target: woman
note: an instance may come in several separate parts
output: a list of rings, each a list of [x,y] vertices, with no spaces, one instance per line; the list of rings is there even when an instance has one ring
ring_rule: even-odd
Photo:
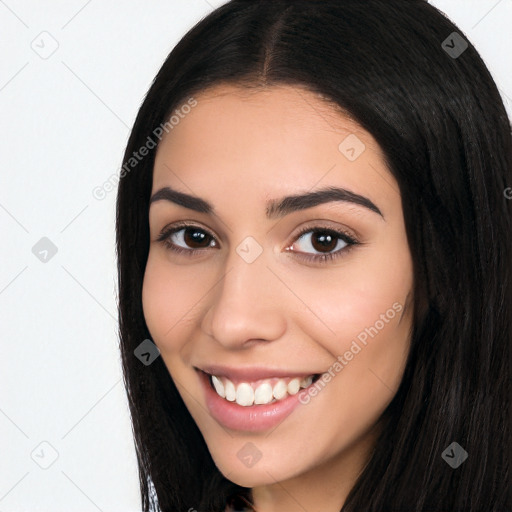
[[[297,0],[253,1],[233,0],[210,14],[187,33],[166,59],[142,104],[127,145],[117,200],[117,236],[121,353],[135,437],[144,510],[236,511],[242,504],[253,510],[396,511],[510,511],[512,506],[510,465],[512,298],[510,283],[512,211],[506,192],[512,181],[511,126],[496,86],[479,55],[454,24],[422,0]]]

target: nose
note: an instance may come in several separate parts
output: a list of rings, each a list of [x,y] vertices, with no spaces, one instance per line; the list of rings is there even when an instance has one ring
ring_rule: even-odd
[[[224,267],[225,273],[209,295],[210,299],[209,308],[204,317],[202,323],[203,330],[224,347],[233,350],[246,348],[258,342],[265,341],[272,341],[280,338],[285,331],[286,327],[285,287],[267,266],[268,262],[263,252],[253,263],[247,263],[233,250]]]

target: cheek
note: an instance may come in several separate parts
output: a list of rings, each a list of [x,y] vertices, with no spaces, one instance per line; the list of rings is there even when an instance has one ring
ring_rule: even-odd
[[[307,303],[317,318],[309,314],[302,324],[302,329],[316,339],[338,364],[331,368],[338,384],[344,389],[354,389],[354,394],[345,398],[347,410],[359,411],[364,417],[364,408],[371,410],[378,403],[385,404],[398,388],[409,350],[410,328],[412,321],[410,304],[413,281],[412,262],[406,245],[401,244],[380,245],[377,252],[374,247],[367,251],[358,253],[347,265],[325,273],[319,280],[312,277],[301,281],[301,290],[297,290],[297,294],[308,298]]]
[[[321,283],[316,282],[302,281],[301,288],[296,290],[298,295],[309,298],[305,302],[316,316],[307,315],[309,329],[314,325],[317,332],[316,339],[322,339],[329,343],[329,352],[339,354],[348,349],[352,341],[358,339],[362,342],[378,334],[378,338],[389,336],[391,330],[400,329],[398,322],[403,313],[406,301],[411,290],[410,276],[394,275],[392,271],[373,272],[367,267],[359,271],[351,267],[349,272],[332,273],[330,277]]]
[[[394,300],[400,295],[396,293],[383,293],[381,288],[377,297],[375,291],[360,295],[360,300],[339,304],[331,318],[327,319],[336,335],[321,337],[323,346],[331,354],[333,363],[327,370],[332,387],[330,393],[331,401],[339,406],[329,411],[333,425],[343,424],[348,438],[352,438],[374,425],[397,391],[402,378],[409,349],[411,320],[410,309],[403,309],[408,289],[403,291],[403,300]]]
[[[145,321],[154,341],[162,351],[172,350],[177,340],[182,339],[183,331],[187,324],[181,320],[189,314],[197,300],[192,285],[183,272],[172,271],[171,266],[158,253],[150,251],[145,271],[142,290],[142,304]]]
[[[410,315],[402,309],[399,313],[379,330],[380,324],[366,328],[362,333],[364,334],[364,343],[356,338],[350,345],[347,351],[343,354],[346,364],[340,373],[340,379],[337,384],[344,397],[341,409],[351,412],[348,420],[355,430],[362,428],[361,421],[368,427],[374,424],[396,394],[402,379],[409,350],[409,333],[411,322]]]

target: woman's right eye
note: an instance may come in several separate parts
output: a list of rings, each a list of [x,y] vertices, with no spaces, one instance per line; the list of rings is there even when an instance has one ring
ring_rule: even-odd
[[[162,231],[157,240],[158,242],[162,242],[168,249],[177,253],[186,253],[189,255],[193,255],[210,247],[217,247],[218,245],[214,236],[201,228],[193,225],[182,225],[165,229]],[[187,248],[187,246],[204,243],[206,241],[209,243],[205,246],[196,248]],[[214,244],[210,245],[213,240]]]

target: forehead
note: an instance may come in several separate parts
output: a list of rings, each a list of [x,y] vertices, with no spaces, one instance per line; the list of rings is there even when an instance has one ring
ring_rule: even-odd
[[[185,115],[181,115],[180,130],[174,125],[169,132],[164,135],[162,146],[169,139],[177,139],[170,135],[198,136],[214,126],[216,131],[229,132],[230,136],[243,136],[245,133],[234,133],[234,129],[242,125],[251,125],[253,135],[258,131],[275,132],[276,122],[280,129],[286,128],[284,135],[291,133],[296,135],[300,132],[307,133],[334,132],[340,135],[354,133],[363,138],[377,151],[379,148],[372,136],[350,117],[349,113],[323,96],[298,85],[278,85],[267,87],[244,87],[232,84],[219,84],[194,95],[197,105]],[[199,122],[204,129],[198,129]],[[176,109],[180,111],[180,104]]]
[[[322,180],[371,194],[384,185],[389,193],[398,188],[386,167],[381,149],[371,134],[365,130],[338,107],[317,94],[298,86],[274,86],[262,89],[250,89],[223,84],[194,95],[197,105],[180,116],[180,120],[163,138],[157,149],[153,178],[153,189],[174,184],[182,187],[181,178],[193,189],[217,190],[220,182],[256,191],[257,195],[266,195],[261,187],[272,188],[276,193],[294,190],[309,190]]]

